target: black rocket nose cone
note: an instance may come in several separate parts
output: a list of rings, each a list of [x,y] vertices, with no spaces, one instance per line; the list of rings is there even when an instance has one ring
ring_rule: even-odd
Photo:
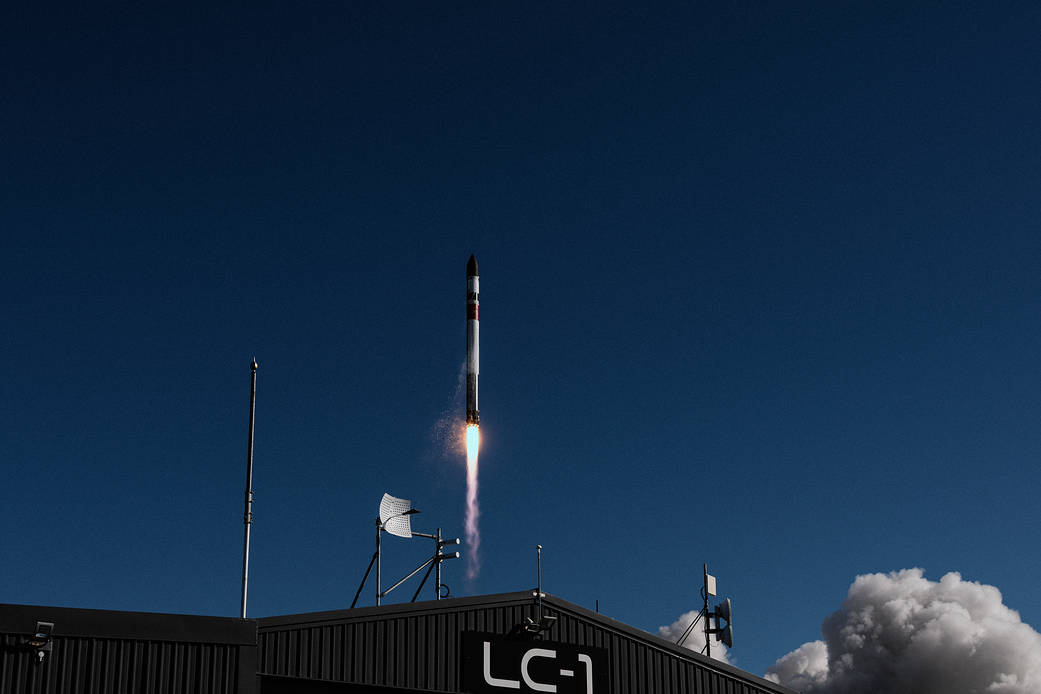
[[[467,264],[467,268],[466,272],[468,277],[473,276],[478,276],[478,265],[475,256],[472,254],[469,259]]]

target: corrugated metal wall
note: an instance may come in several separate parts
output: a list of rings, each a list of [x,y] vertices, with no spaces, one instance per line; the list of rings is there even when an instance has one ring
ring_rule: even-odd
[[[259,631],[259,673],[355,683],[460,692],[460,633],[468,630],[505,634],[533,614],[531,601],[520,603],[437,609],[379,616],[368,609],[366,616],[327,619],[311,624],[266,624],[261,619]],[[558,616],[558,623],[548,635],[548,640],[603,648],[609,650],[611,694],[773,694],[787,690],[764,686],[752,678],[744,679],[727,668],[714,669],[618,630],[611,629],[558,606],[549,606],[546,613]]]
[[[21,605],[0,605],[0,694],[114,694],[133,693],[160,694],[188,692],[203,694],[249,694],[257,690],[256,661],[256,621],[230,618]],[[41,623],[50,623],[50,647],[41,663],[29,640]]]
[[[158,694],[192,692],[203,694],[229,694],[239,691],[240,647],[232,644],[212,644],[83,637],[54,637],[52,651],[42,663],[37,663],[35,653],[25,649],[23,636],[7,634],[0,637],[0,694],[39,694],[154,693]],[[250,682],[243,682],[252,692],[254,675],[249,672]]]

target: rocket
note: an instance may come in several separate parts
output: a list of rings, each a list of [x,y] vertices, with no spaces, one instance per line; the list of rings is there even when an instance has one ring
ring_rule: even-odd
[[[475,256],[471,255],[467,263],[466,332],[467,336],[466,361],[466,424],[479,425],[478,389],[479,371],[479,283],[478,266]]]

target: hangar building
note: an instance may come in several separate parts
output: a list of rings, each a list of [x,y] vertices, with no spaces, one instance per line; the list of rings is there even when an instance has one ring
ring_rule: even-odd
[[[791,690],[549,594],[542,599],[540,622],[534,591],[251,619],[244,619],[9,605],[0,605],[0,694],[175,692],[207,694],[280,694],[284,693],[401,694],[415,693],[523,694],[793,694]]]

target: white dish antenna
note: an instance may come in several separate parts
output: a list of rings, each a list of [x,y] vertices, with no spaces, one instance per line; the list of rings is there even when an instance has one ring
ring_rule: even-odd
[[[410,500],[398,498],[385,493],[382,498],[379,509],[379,516],[381,524],[384,530],[392,535],[408,539],[412,537],[410,522],[411,515],[416,512],[412,507]]]

